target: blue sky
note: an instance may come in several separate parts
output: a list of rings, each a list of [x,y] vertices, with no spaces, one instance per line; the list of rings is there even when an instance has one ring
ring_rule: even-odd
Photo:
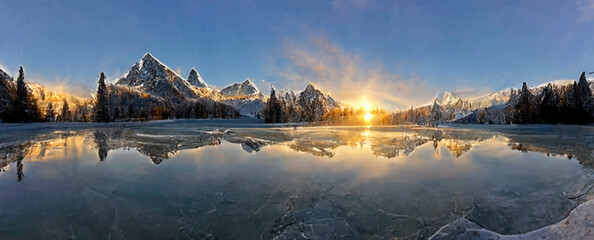
[[[511,0],[489,1],[388,1],[360,0],[331,1],[30,1],[0,0],[0,64],[14,74],[20,65],[24,66],[30,79],[48,84],[56,82],[66,85],[93,88],[99,73],[103,71],[112,79],[120,76],[148,51],[172,69],[180,69],[183,77],[195,66],[207,83],[220,87],[248,78],[255,80],[263,90],[269,86],[299,88],[311,81],[319,80],[322,87],[339,96],[343,88],[333,89],[336,85],[346,81],[351,88],[360,81],[361,86],[388,85],[404,98],[391,99],[398,102],[411,96],[414,101],[401,102],[396,105],[425,101],[441,91],[459,91],[467,94],[520,86],[523,80],[532,85],[559,79],[576,79],[581,71],[594,72],[594,0],[562,1],[521,1]]]

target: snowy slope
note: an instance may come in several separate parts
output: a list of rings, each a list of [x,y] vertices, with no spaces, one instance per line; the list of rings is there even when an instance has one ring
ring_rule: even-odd
[[[0,68],[0,80],[2,79],[9,80],[13,80],[13,78],[7,73],[9,72],[4,69]]]
[[[297,101],[298,101],[300,105],[304,106],[309,105],[313,105],[315,100],[316,101],[320,103],[327,109],[338,107],[338,105],[334,99],[328,95],[327,95],[323,93],[319,90],[310,82],[306,88],[305,90],[300,93],[299,94]]]
[[[130,70],[114,83],[117,85],[123,85],[139,89],[140,90],[151,95],[161,97],[181,96],[194,98],[200,95],[196,87],[183,78],[178,74],[162,63],[149,53],[147,53],[139,62],[132,66]]]
[[[194,86],[200,88],[207,88],[208,86],[198,72],[193,68],[192,68],[189,74],[188,78],[188,82]]]
[[[234,107],[239,111],[241,116],[257,117],[260,115],[265,104],[263,100],[259,98],[234,98],[232,99],[226,99],[221,101],[224,103],[230,105]]]
[[[229,85],[222,89],[219,93],[224,97],[243,97],[252,96],[260,94],[260,91],[253,82],[249,79],[245,79],[242,83],[236,83]]]

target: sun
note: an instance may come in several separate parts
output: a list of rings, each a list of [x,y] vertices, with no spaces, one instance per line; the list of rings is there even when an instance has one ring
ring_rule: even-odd
[[[371,105],[368,103],[364,103],[363,106],[364,108],[367,112],[368,114],[371,109]]]
[[[368,112],[364,114],[363,117],[366,122],[370,122],[373,116],[371,113]]]

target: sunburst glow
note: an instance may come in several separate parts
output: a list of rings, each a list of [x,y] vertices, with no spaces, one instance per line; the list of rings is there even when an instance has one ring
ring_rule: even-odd
[[[368,112],[364,114],[363,117],[366,122],[370,122],[373,116],[371,113]]]

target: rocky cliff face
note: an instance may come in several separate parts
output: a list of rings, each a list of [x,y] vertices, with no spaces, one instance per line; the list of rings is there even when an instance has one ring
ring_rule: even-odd
[[[270,100],[272,98],[272,94],[265,108],[264,115],[271,119],[275,119],[275,122],[313,122],[321,120],[326,112],[333,108],[339,107],[339,104],[331,97],[325,94],[318,89],[310,82],[304,90],[297,94],[291,91],[284,91],[274,92],[274,98],[277,99],[278,106],[271,105]],[[274,113],[275,117],[267,116]],[[279,108],[280,113],[277,113],[277,108]]]
[[[164,98],[175,97],[185,97],[194,98],[199,97],[195,86],[190,83],[168,67],[163,64],[149,53],[147,53],[139,62],[132,66],[130,70],[123,76],[114,83],[117,85],[122,85],[138,89],[150,95]]]
[[[297,103],[301,110],[302,115],[305,121],[311,122],[314,121],[318,121],[321,119],[325,112],[333,108],[338,107],[338,104],[329,96],[323,93],[319,90],[311,83],[309,83],[305,90],[300,93],[297,99]]]
[[[6,72],[2,69],[0,69],[0,119],[4,116],[5,112],[5,111],[11,104],[15,93],[15,89],[14,82],[11,76]]]
[[[189,74],[188,81],[155,58],[148,52],[139,62],[132,66],[130,70],[109,87],[109,94],[108,98],[111,119],[117,120],[183,118],[203,118],[210,117],[221,118],[236,117],[238,113],[235,108],[222,102],[217,93],[210,89],[196,70],[192,69]]]
[[[188,82],[195,87],[200,88],[206,88],[208,87],[198,72],[193,68],[192,68],[188,76]]]
[[[259,89],[256,86],[250,79],[246,79],[241,83],[236,83],[229,85],[224,88],[219,92],[221,96],[228,98],[233,98],[248,97],[258,95],[261,93]]]

